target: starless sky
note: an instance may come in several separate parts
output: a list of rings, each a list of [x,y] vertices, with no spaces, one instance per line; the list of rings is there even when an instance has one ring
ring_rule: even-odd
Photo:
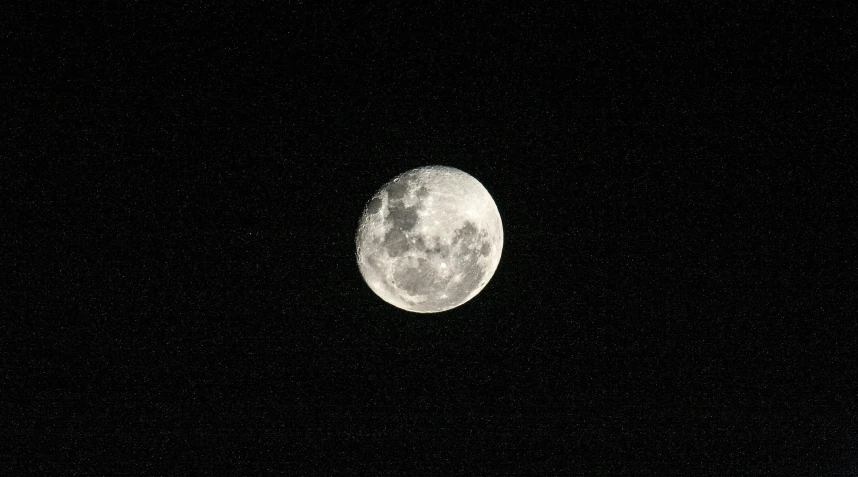
[[[765,4],[671,8],[631,6],[508,7],[482,0],[462,6],[441,2],[318,5],[308,1],[208,7],[186,4],[46,5],[6,10],[6,56],[0,193],[4,199],[2,305],[8,317],[0,327],[0,464],[10,472],[37,470],[51,474],[181,474],[192,470],[230,474],[576,475],[850,475],[858,468],[855,351],[856,276],[854,218],[845,211],[855,204],[854,84],[856,8]],[[411,168],[433,164],[455,167],[475,176],[493,196],[504,222],[505,244],[499,268],[483,292],[462,306],[438,315],[414,315],[385,304],[363,283],[355,261],[354,238],[362,207],[387,180]]]

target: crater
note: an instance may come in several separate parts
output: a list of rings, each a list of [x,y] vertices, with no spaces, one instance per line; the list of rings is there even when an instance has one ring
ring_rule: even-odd
[[[366,214],[372,214],[377,213],[380,209],[382,204],[382,200],[376,196],[375,198],[371,199],[367,205],[366,210]]]
[[[399,180],[390,183],[387,188],[388,198],[392,200],[398,200],[404,197],[406,193],[409,188],[409,182],[406,180]]]
[[[429,195],[429,191],[428,190],[425,186],[421,186],[417,191],[416,194],[418,197],[423,198]]]
[[[394,278],[399,288],[411,295],[433,295],[437,292],[439,287],[435,280],[436,276],[434,268],[426,258],[419,258],[417,267],[401,268],[394,271]]]
[[[452,240],[452,244],[456,244],[460,241],[476,236],[479,232],[476,226],[470,221],[466,221],[463,227],[455,230],[454,236]]]
[[[415,236],[417,237],[412,237],[413,245],[418,249],[423,249],[427,247],[427,246],[424,241],[423,236],[419,235]]]
[[[441,284],[419,280],[434,279],[434,270],[432,276],[422,277],[415,276],[411,278],[418,289],[433,298],[431,298],[417,305],[415,309],[422,311],[436,311],[448,309],[462,304],[473,291],[481,287],[480,283],[484,276],[484,268],[477,266],[470,266],[465,273],[461,274],[458,281],[452,280]],[[400,281],[404,278],[400,277]]]
[[[480,254],[483,256],[487,256],[490,254],[491,250],[491,243],[486,241],[487,242],[483,242],[480,250]]]
[[[409,207],[391,207],[389,213],[387,220],[391,223],[394,228],[404,231],[407,231],[413,229],[417,223],[419,219],[416,206]]]
[[[485,270],[481,266],[472,265],[463,275],[460,281],[452,285],[448,294],[458,302],[460,302],[466,298],[470,293],[479,287],[479,283],[483,278]]]
[[[396,229],[392,229],[384,236],[383,247],[391,258],[399,257],[407,251],[409,247],[408,241],[406,235],[401,231]]]
[[[440,256],[445,257],[448,255],[448,251],[447,247],[443,246],[439,243],[433,247],[425,247],[425,254],[433,254],[431,253],[442,255]]]

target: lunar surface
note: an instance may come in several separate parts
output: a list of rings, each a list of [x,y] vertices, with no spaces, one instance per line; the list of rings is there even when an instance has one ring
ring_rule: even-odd
[[[500,260],[503,243],[502,223],[497,207],[489,193],[475,178],[458,169],[441,166],[429,166],[411,170],[396,177],[381,188],[366,205],[356,235],[357,259],[360,271],[367,284],[380,298],[401,309],[421,313],[441,312],[458,306],[470,300],[484,288],[495,272]]]

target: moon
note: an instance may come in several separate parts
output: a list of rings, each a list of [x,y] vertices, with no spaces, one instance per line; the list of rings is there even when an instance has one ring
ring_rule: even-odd
[[[365,206],[356,235],[356,253],[359,269],[367,285],[384,301],[399,308],[415,313],[435,313],[455,308],[470,300],[483,290],[497,269],[503,248],[503,227],[496,204],[484,186],[472,176],[455,168],[443,166],[427,166],[410,170],[394,178],[378,190]]]

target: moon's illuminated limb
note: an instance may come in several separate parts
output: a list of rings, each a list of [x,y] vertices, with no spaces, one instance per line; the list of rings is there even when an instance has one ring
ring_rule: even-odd
[[[503,247],[502,223],[496,205],[486,189],[473,177],[457,169],[441,166],[430,166],[411,170],[396,177],[380,189],[368,203],[361,218],[356,238],[358,264],[365,281],[376,294],[389,303],[405,310],[424,313],[445,311],[467,302],[482,290],[496,271]]]

